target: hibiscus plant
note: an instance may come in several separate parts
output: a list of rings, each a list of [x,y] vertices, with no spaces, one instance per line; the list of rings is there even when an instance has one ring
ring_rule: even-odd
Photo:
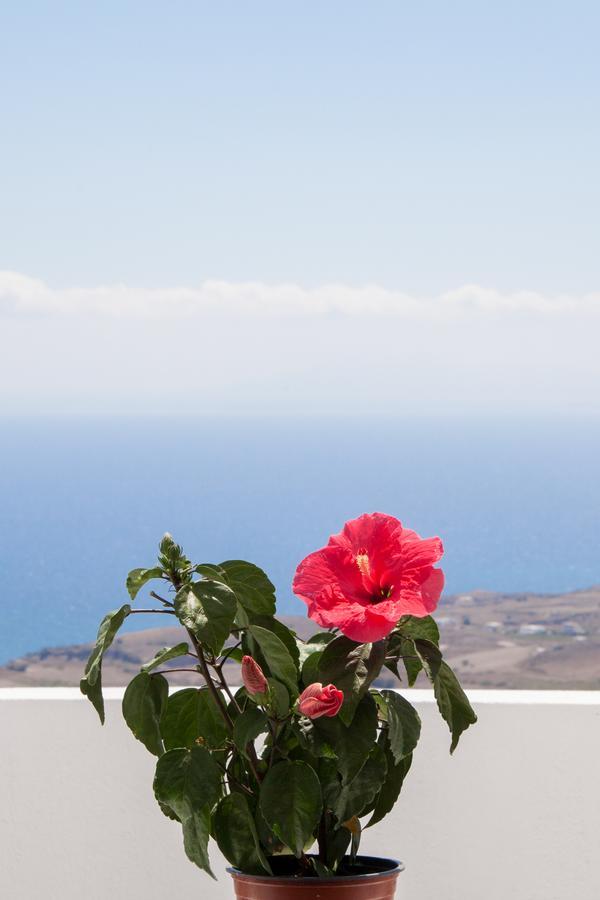
[[[323,629],[304,641],[275,617],[275,589],[265,573],[250,562],[236,561],[195,565],[167,533],[161,541],[157,566],[130,571],[126,584],[132,602],[152,579],[163,585],[149,592],[151,607],[142,609],[126,604],[104,617],[80,687],[104,721],[101,661],[126,617],[147,612],[171,617],[185,629],[185,641],[160,649],[127,686],[121,708],[126,722],[136,738],[157,758],[153,790],[162,813],[181,824],[185,851],[192,861],[212,875],[207,847],[212,836],[231,865],[248,874],[343,875],[357,855],[363,829],[380,821],[395,806],[422,728],[417,710],[397,691],[374,687],[384,668],[410,687],[421,671],[431,681],[441,715],[450,728],[452,752],[462,732],[477,719],[467,698],[440,652],[438,630],[432,617],[443,586],[443,573],[434,566],[443,553],[439,538],[423,540],[392,517],[376,513],[358,517],[298,566],[293,591],[307,604],[309,616]],[[199,686],[169,691],[168,675],[183,669],[198,674]],[[240,687],[230,686],[232,670]]]

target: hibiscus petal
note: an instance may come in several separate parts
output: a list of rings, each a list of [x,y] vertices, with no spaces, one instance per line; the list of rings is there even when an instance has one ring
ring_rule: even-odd
[[[441,558],[443,554],[443,545],[441,539],[438,537],[423,539],[417,536],[408,540],[404,540],[404,532],[401,538],[403,538],[401,548],[402,558],[405,570],[427,566],[431,566]]]
[[[341,533],[330,537],[329,546],[341,546],[349,550],[355,555],[365,548],[373,548],[382,553],[386,547],[395,542],[395,535],[402,527],[400,521],[394,517],[380,513],[362,514],[357,518],[346,523]]]
[[[303,560],[297,568],[293,583],[293,592],[306,601],[310,600],[323,591],[324,585],[335,583],[339,586],[341,594],[347,597],[362,598],[367,599],[363,586],[361,573],[352,557],[345,548],[328,546],[311,554]]]
[[[387,603],[387,610],[379,610],[377,604],[353,609],[351,615],[347,615],[344,622],[339,627],[345,636],[360,643],[377,641],[387,636],[394,627],[401,616],[396,614]]]
[[[421,584],[421,591],[428,614],[435,610],[443,589],[445,581],[443,570],[432,568],[428,576]]]

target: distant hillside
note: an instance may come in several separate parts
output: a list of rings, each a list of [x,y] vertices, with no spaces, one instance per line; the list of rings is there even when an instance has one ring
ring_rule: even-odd
[[[444,598],[436,614],[441,633],[441,642],[445,657],[467,687],[539,689],[600,689],[600,586],[562,595],[500,594],[482,591]],[[82,645],[45,649],[13,661],[0,668],[0,686],[77,686],[91,645]],[[160,628],[118,636],[106,657],[103,672],[105,686],[123,686],[160,647],[174,644],[186,637],[180,628]],[[304,639],[317,629],[309,620],[299,615],[282,618]],[[179,674],[171,676],[174,684],[196,683],[196,675]],[[393,684],[392,675],[381,682]],[[236,680],[236,672],[232,671],[232,681]]]

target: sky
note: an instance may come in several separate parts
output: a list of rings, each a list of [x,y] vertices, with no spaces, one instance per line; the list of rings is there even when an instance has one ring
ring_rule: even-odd
[[[293,2],[72,2],[23,0],[0,7],[0,414],[191,413],[260,414],[599,414],[600,410],[598,211],[600,207],[600,59],[597,52],[600,8],[595,1],[423,2]]]

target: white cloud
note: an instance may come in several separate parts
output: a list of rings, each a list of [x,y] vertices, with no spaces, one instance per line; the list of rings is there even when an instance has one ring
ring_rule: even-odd
[[[418,297],[372,284],[358,287],[341,284],[329,284],[309,289],[292,283],[273,284],[208,280],[196,287],[140,288],[120,284],[91,287],[52,288],[42,281],[16,272],[0,271],[0,315],[12,317],[49,316],[99,316],[113,318],[159,320],[169,318],[191,318],[208,315],[227,315],[261,317],[347,316],[398,317],[409,320],[434,321],[478,317],[514,315],[555,316],[596,316],[600,311],[600,292],[578,295],[549,296],[524,290],[505,293],[474,284],[463,286],[432,297]]]

